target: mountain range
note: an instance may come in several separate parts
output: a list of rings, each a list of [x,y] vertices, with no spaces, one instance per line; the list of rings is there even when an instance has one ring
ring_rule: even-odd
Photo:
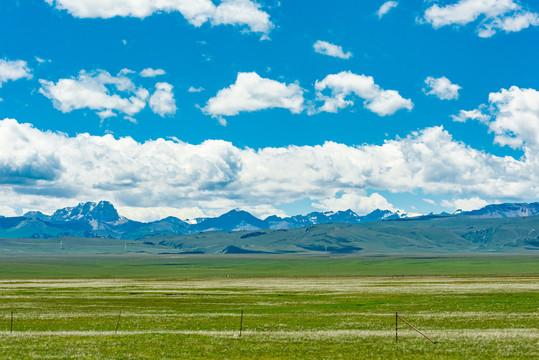
[[[38,211],[30,211],[19,217],[0,217],[0,238],[28,238],[41,239],[65,237],[124,239],[137,239],[153,235],[184,235],[215,231],[250,231],[267,229],[279,230],[305,228],[313,225],[334,223],[355,224],[392,221],[423,220],[438,218],[462,218],[479,219],[533,216],[539,215],[539,203],[513,203],[489,205],[479,210],[464,212],[458,211],[454,214],[431,214],[412,218],[403,213],[377,209],[369,214],[360,216],[351,210],[332,212],[317,212],[289,217],[270,216],[262,220],[245,211],[236,209],[214,218],[199,218],[193,223],[173,217],[168,217],[154,222],[138,222],[120,216],[112,204],[106,200],[98,203],[88,202],[57,210],[51,215],[46,215]]]

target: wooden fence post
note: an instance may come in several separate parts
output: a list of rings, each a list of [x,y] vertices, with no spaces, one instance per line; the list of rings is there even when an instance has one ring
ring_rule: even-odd
[[[243,317],[243,310],[241,310],[240,328],[239,337],[241,337],[242,333]]]
[[[116,326],[115,333],[119,332],[118,331],[120,321],[121,315],[121,310],[120,310]]]
[[[396,326],[395,331],[396,331],[395,338],[397,343],[398,341],[398,312],[396,312],[396,319],[395,317],[396,321],[395,324]]]

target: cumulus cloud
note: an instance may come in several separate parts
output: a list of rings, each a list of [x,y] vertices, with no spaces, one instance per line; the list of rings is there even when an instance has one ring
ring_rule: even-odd
[[[49,4],[61,10],[66,10],[75,17],[82,18],[94,18],[131,17],[144,18],[160,12],[180,12],[190,24],[199,27],[208,22],[214,25],[233,25],[242,26],[252,32],[257,32],[267,34],[274,26],[268,14],[260,9],[260,5],[250,0],[223,0],[217,6],[210,0],[112,0],[106,1],[84,0],[44,0]]]
[[[500,30],[507,32],[517,32],[522,30],[531,26],[539,26],[539,14],[525,10],[517,1],[511,0],[460,0],[453,4],[442,6],[435,4],[428,8],[425,12],[424,17],[424,21],[431,24],[435,28],[451,25],[459,26],[478,21],[477,30],[478,37],[490,37]]]
[[[140,75],[143,77],[153,77],[163,75],[165,74],[165,71],[163,69],[159,69],[147,68],[140,72]]]
[[[172,91],[173,87],[171,84],[164,82],[160,82],[155,85],[156,89],[152,96],[150,97],[149,104],[152,110],[157,114],[163,117],[167,115],[173,115],[177,110],[173,93]]]
[[[293,83],[288,85],[274,80],[260,77],[257,73],[253,72],[247,73],[238,73],[236,82],[228,87],[219,91],[216,96],[208,100],[206,106],[201,110],[206,114],[222,119],[223,116],[231,116],[239,114],[241,112],[249,112],[272,108],[284,108],[296,114],[302,112],[304,103],[303,90],[298,84]]]
[[[344,53],[342,47],[325,41],[318,40],[313,46],[315,52],[325,55],[336,57],[344,59],[348,59],[352,57],[352,53],[348,52]]]
[[[147,222],[158,220],[171,216],[181,219],[193,219],[202,217],[206,217],[206,215],[200,208],[194,207],[187,208],[161,207],[142,207],[120,206],[115,206],[121,215],[133,220]]]
[[[378,17],[381,18],[386,14],[392,9],[398,6],[398,2],[394,1],[387,1],[381,6],[377,12]]]
[[[260,10],[260,5],[249,0],[223,0],[215,9],[214,13],[211,17],[211,23],[215,25],[227,24],[236,25],[247,25],[251,32],[268,33],[274,26],[270,20],[269,14]]]
[[[316,111],[335,112],[346,107],[354,105],[354,100],[353,95],[364,99],[363,105],[367,109],[381,116],[391,115],[400,109],[406,109],[411,110],[413,106],[412,100],[403,98],[396,90],[385,90],[375,83],[371,76],[357,75],[348,71],[345,71],[340,73],[328,75],[322,81],[316,81],[315,86],[317,100],[325,102]],[[327,89],[331,94],[328,96],[324,94]]]
[[[14,81],[22,78],[26,78],[28,79],[32,78],[31,69],[27,66],[27,62],[22,60],[17,60],[11,61],[4,59],[0,59],[0,87],[2,87],[2,84],[10,81]]]
[[[236,82],[227,88],[220,90],[215,97],[209,99],[202,111],[206,114],[216,117],[224,126],[227,122],[222,116],[232,116],[244,111],[255,111],[272,108],[284,108],[289,110],[293,113],[301,113],[304,109],[305,100],[303,94],[304,90],[296,83],[287,84],[261,77],[255,72],[248,73],[238,73]],[[381,116],[390,115],[403,108],[411,110],[413,106],[412,100],[403,98],[396,90],[385,90],[379,87],[370,76],[352,74],[349,70],[336,74],[332,74],[315,83],[316,101],[324,103],[318,107],[309,100],[308,114],[312,115],[322,112],[336,112],[343,108],[354,105],[354,95],[364,99],[363,104],[365,108]]]
[[[98,111],[96,112],[102,119],[109,117],[116,116],[113,110],[129,115],[133,115],[141,111],[146,105],[146,101],[149,95],[148,91],[144,88],[135,86],[131,79],[123,75],[113,76],[107,72],[102,70],[94,72],[89,72],[81,71],[77,78],[65,79],[61,79],[56,82],[48,81],[43,79],[39,80],[42,87],[39,91],[53,102],[55,108],[65,113],[78,109],[87,108]],[[107,86],[116,89],[113,93]]]
[[[151,109],[156,113],[162,116],[175,113],[176,107],[172,92],[172,85],[162,82],[156,84],[156,90],[151,98],[148,89],[135,84],[131,77],[135,72],[128,69],[122,69],[115,77],[106,71],[100,70],[87,72],[83,70],[78,76],[66,79],[60,79],[56,82],[40,79],[41,88],[39,92],[51,100],[55,108],[65,113],[80,109],[93,109],[101,119],[116,117],[120,112],[129,118],[143,110],[149,100]]]
[[[378,193],[373,193],[369,196],[365,195],[364,190],[357,193],[352,192],[343,194],[339,197],[332,197],[320,200],[318,203],[313,203],[312,206],[325,211],[344,211],[350,209],[360,215],[368,214],[377,209],[396,211],[395,207],[390,203],[381,195]]]
[[[457,121],[464,121],[468,119],[478,120],[488,125],[490,132],[495,133],[495,142],[503,146],[507,145],[513,148],[539,148],[539,91],[531,88],[527,89],[522,89],[516,86],[507,89],[503,89],[499,92],[494,92],[489,94],[489,102],[488,106],[482,105],[477,109],[469,111],[460,111],[459,115],[452,117]]]
[[[433,95],[437,97],[442,100],[457,100],[459,96],[459,90],[462,88],[458,85],[452,84],[451,81],[444,76],[439,78],[427,77],[425,81],[427,88],[424,89],[424,92],[428,95]]]
[[[489,124],[489,128],[495,135],[495,141],[502,145],[507,145],[514,148],[523,147],[525,143],[529,147],[539,147],[539,91],[532,89],[521,89],[513,85],[509,90],[502,89],[499,93],[489,93],[489,101],[494,118]]]
[[[480,198],[476,197],[467,198],[448,200],[444,200],[441,202],[441,206],[453,211],[457,210],[468,211],[479,209],[489,204],[488,202]]]
[[[254,209],[258,215],[273,212],[273,206],[308,199],[315,203],[338,206],[349,203],[386,205],[376,191],[405,192],[420,191],[427,196],[432,195],[449,198],[474,198],[516,201],[539,197],[539,152],[533,148],[527,150],[522,158],[500,157],[477,150],[455,140],[441,127],[427,128],[404,137],[375,144],[352,146],[331,142],[315,146],[294,146],[254,149],[237,147],[227,141],[211,140],[195,145],[173,140],[157,139],[140,143],[129,137],[115,139],[112,135],[98,136],[82,134],[72,137],[62,133],[38,130],[30,124],[23,124],[11,119],[4,119],[0,124],[0,192],[3,205],[15,209],[42,209],[45,203],[51,210],[81,201],[108,199],[120,207],[151,208],[157,204],[163,208],[198,209],[209,217],[235,208]],[[345,194],[336,200],[335,194]],[[359,211],[362,205],[355,205]]]

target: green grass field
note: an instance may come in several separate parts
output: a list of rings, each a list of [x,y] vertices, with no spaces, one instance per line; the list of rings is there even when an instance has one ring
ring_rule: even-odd
[[[0,359],[223,359],[227,358],[258,359],[290,358],[296,359],[530,359],[539,357],[539,258],[533,256],[368,258],[348,257],[341,258],[187,257],[144,256],[140,257],[18,257],[0,258]],[[399,342],[395,341],[395,311],[437,341],[433,344],[399,322]],[[244,310],[243,335],[239,338],[240,314]],[[13,333],[9,332],[13,310]],[[119,329],[115,332],[121,310]]]
[[[342,276],[414,275],[512,275],[539,274],[539,255],[457,255],[409,256],[405,257],[393,256],[348,256],[334,257],[262,255],[217,255],[213,256],[183,255],[68,255],[21,255],[0,256],[0,279],[69,278],[116,278],[151,277],[160,278],[223,277],[230,276],[239,277]]]

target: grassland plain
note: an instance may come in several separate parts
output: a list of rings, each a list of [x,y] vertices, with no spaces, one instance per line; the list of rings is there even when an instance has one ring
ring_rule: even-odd
[[[257,359],[289,358],[294,359],[526,359],[539,358],[539,279],[538,258],[533,256],[372,258],[322,258],[206,257],[121,257],[43,258],[0,258],[0,358],[4,359],[222,359],[226,358]],[[399,341],[395,342],[395,311],[438,342],[432,344],[399,322]],[[244,313],[242,337],[238,337],[241,309]],[[13,310],[13,333],[9,332]],[[93,266],[97,271],[82,274]]]

